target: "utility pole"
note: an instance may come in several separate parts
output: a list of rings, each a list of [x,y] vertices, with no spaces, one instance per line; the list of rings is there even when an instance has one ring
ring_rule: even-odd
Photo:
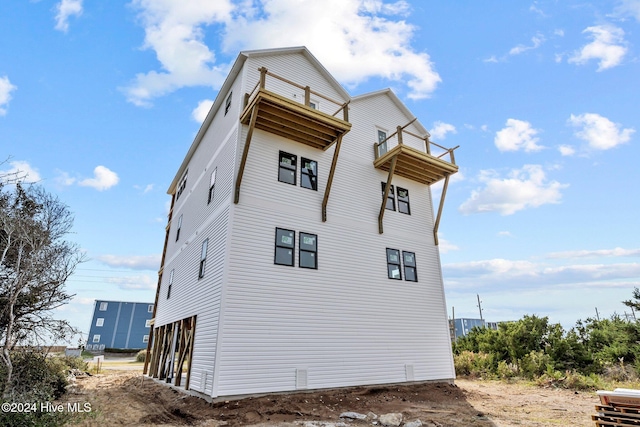
[[[596,315],[598,321],[600,321],[599,315],[597,307],[595,307]]]
[[[479,294],[477,294],[478,308],[479,308],[480,320],[483,320],[482,310],[480,296],[479,298]]]

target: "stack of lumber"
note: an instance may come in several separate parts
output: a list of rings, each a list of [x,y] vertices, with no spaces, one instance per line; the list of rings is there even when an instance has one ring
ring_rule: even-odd
[[[618,388],[612,391],[597,391],[600,401],[600,405],[596,405],[597,415],[592,415],[592,419],[597,426],[621,427],[626,426],[636,426],[640,427],[640,390]]]

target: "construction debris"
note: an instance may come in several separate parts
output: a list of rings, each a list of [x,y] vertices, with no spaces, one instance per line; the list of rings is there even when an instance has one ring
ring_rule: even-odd
[[[596,426],[618,427],[629,426],[640,426],[640,390],[618,388],[612,391],[597,391],[601,404],[596,406],[597,415],[592,415],[592,419]]]

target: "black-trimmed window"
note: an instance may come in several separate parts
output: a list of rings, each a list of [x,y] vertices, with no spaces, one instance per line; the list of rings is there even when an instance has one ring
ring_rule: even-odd
[[[202,242],[201,257],[199,267],[199,278],[203,278],[205,274],[206,266],[206,262],[208,246],[208,238]]]
[[[299,267],[306,268],[317,269],[317,235],[308,233],[300,232],[299,249]]]
[[[408,190],[403,188],[397,187],[398,210],[399,212],[410,215],[410,210],[409,195]]]
[[[291,230],[276,228],[275,250],[274,257],[274,264],[290,266],[294,266],[295,231]]]
[[[396,210],[395,203],[394,186],[392,185],[391,184],[389,193],[387,197],[386,206],[385,204],[386,209],[395,211]],[[386,184],[385,182],[381,182],[382,193],[382,197],[384,197]]]
[[[215,185],[217,169],[216,167],[211,174],[210,179],[210,184],[208,194],[208,199],[207,204],[208,204],[212,201],[214,194]]]
[[[304,188],[312,189],[317,191],[317,162],[312,160],[307,159],[303,157],[301,159],[301,179],[300,186]]]
[[[168,287],[167,294],[166,298],[169,299],[171,295],[172,286],[174,278],[174,269],[172,269],[170,273],[169,282]]]
[[[187,179],[187,177],[188,169],[181,180],[176,193],[176,202],[180,197],[181,195],[184,191],[186,187]]]
[[[378,145],[378,156],[382,156],[383,155],[388,151],[386,137],[387,139],[387,135],[385,131],[379,130],[377,131],[378,137],[378,143],[381,145]]]
[[[230,110],[232,99],[232,92],[230,92],[230,93],[226,100],[225,105],[225,111],[224,115],[226,116],[229,110]]]
[[[404,276],[406,281],[411,281],[416,282],[418,281],[417,277],[416,262],[415,253],[406,251],[403,252]]]
[[[387,248],[386,250],[388,273],[388,278],[398,280],[402,280],[401,269],[400,251],[396,249]]]
[[[181,214],[178,220],[176,235],[176,241],[178,241],[180,236],[180,231],[181,231],[183,215]]]
[[[297,163],[297,156],[281,151],[279,153],[279,172],[278,181],[286,183],[296,185]]]

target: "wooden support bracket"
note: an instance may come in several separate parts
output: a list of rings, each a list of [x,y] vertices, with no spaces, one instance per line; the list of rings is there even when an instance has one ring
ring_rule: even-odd
[[[386,184],[378,220],[379,229],[379,233],[383,235],[383,221],[384,213],[386,209],[386,205],[391,186],[391,184],[396,165],[397,155],[395,155],[392,159]]]
[[[438,236],[437,232],[438,232],[439,225],[443,209],[443,207],[449,180],[450,175],[446,175],[441,196],[437,215],[434,227],[434,239],[435,245],[439,244]]]
[[[239,202],[240,190],[241,184],[246,163],[253,132],[255,127],[256,122],[258,113],[258,107],[256,104],[252,109],[248,132],[247,135],[240,164],[239,167],[236,179],[234,200],[234,204],[237,204]]]
[[[337,138],[335,149],[331,166],[328,179],[322,204],[322,221],[326,222],[327,217],[326,212],[329,196],[336,167],[342,140],[343,135],[341,133]]]

